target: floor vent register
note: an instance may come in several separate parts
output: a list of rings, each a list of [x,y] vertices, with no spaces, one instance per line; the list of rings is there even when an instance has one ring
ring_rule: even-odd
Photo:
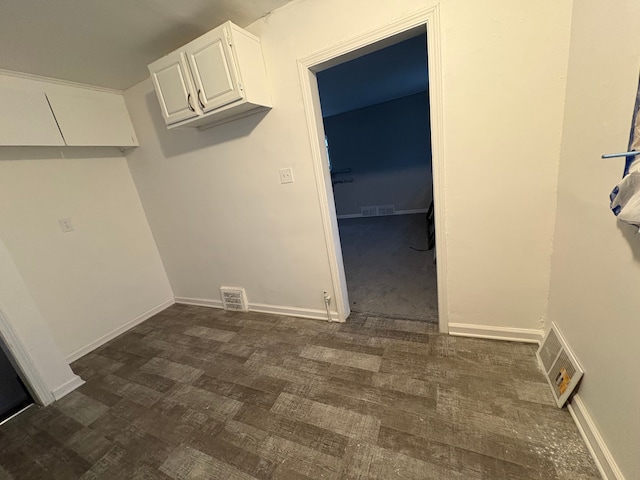
[[[221,296],[224,310],[241,311],[245,312],[248,311],[248,304],[246,294],[244,288],[232,287],[221,287]]]
[[[545,337],[538,350],[536,355],[549,383],[553,395],[558,407],[562,408],[578,384],[584,373],[583,370],[567,344],[555,323],[552,323],[551,328]]]

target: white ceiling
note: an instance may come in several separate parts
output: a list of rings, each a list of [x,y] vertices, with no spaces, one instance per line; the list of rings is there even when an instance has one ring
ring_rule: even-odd
[[[22,72],[119,90],[123,90],[149,77],[146,65],[229,19],[243,27],[292,0],[41,0],[0,0],[0,69]]]

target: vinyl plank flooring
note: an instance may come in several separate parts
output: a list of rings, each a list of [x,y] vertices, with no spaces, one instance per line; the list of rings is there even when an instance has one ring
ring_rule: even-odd
[[[55,404],[55,407],[69,417],[75,420],[85,426],[89,425],[107,411],[109,407],[100,402],[77,391],[74,391]]]
[[[191,383],[204,373],[201,369],[191,367],[191,366],[169,361],[165,359],[157,357],[154,357],[140,368],[143,372],[149,373],[161,376],[177,382]]]
[[[301,357],[316,360],[373,371],[378,371],[382,360],[379,356],[330,348],[312,345],[304,348],[300,355]]]
[[[269,435],[258,451],[261,456],[275,462],[280,463],[284,467],[295,471],[310,478],[317,479],[325,479],[330,480],[337,479],[341,466],[341,459],[331,456],[275,435]]]
[[[343,457],[348,441],[348,437],[339,433],[304,422],[297,420],[285,415],[281,415],[272,411],[254,407],[249,407],[240,412],[235,418],[239,421],[256,428],[273,433],[283,438],[296,442],[325,454],[337,457]]]
[[[446,480],[597,480],[599,474],[567,410],[556,408],[537,366],[532,345],[440,335],[435,324],[355,313],[345,325],[275,315],[233,312],[176,304],[75,362],[71,367],[87,381],[83,386],[47,408],[33,407],[0,427],[0,480],[77,479],[177,480],[182,479],[269,480],[417,479]]]
[[[189,445],[195,449],[229,465],[234,468],[246,474],[259,480],[269,480],[277,467],[276,463],[261,457],[257,453],[251,452],[246,449],[228,442],[216,435],[201,437],[190,442]]]
[[[370,415],[364,415],[350,410],[329,405],[287,393],[282,393],[270,411],[276,413],[350,437],[366,441],[375,441],[380,427],[380,420]]]
[[[159,469],[171,478],[178,480],[188,479],[199,480],[208,480],[214,478],[233,480],[255,480],[255,477],[249,475],[224,462],[210,456],[197,450],[187,446],[182,446],[172,452]]]

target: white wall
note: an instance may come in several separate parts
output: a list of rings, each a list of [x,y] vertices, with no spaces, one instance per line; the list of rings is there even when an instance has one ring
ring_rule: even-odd
[[[68,386],[78,386],[79,380],[69,367],[62,352],[55,341],[49,327],[32,299],[16,266],[4,243],[0,240],[0,333],[27,381],[37,399],[46,404],[53,400],[59,393],[66,393]]]
[[[33,300],[47,323],[64,355],[74,358],[96,345],[102,337],[125,326],[140,316],[172,299],[172,293],[124,156],[116,148],[48,147],[0,147],[0,236],[17,267]],[[71,87],[3,76],[0,85],[15,88],[73,92]],[[76,231],[63,234],[57,220],[61,218],[71,218]]]
[[[142,146],[126,156],[176,296],[217,299],[220,285],[245,285],[250,302],[323,310],[322,291],[331,286],[296,60],[434,4],[430,1],[369,2],[362,0],[300,0],[278,10],[248,28],[261,38],[275,107],[265,116],[247,118],[204,132],[166,131],[150,81],[144,81],[124,94]],[[449,314],[452,322],[538,329],[546,308],[568,46],[571,1],[480,1],[442,0],[441,6],[445,139]],[[293,166],[295,184],[279,185],[278,169]]]
[[[571,1],[518,2],[452,2],[443,5],[445,153],[447,182],[446,195],[450,322],[532,329],[541,329],[540,319],[545,315],[556,198],[557,175],[569,34]]]
[[[612,5],[598,0],[584,0],[574,4],[563,138],[560,168],[556,230],[552,260],[549,319],[557,322],[586,371],[579,394],[627,480],[640,478],[640,386],[637,370],[640,363],[640,292],[638,288],[640,275],[640,237],[632,227],[619,224],[608,207],[608,194],[621,177],[625,159],[601,160],[600,154],[626,151],[638,81],[640,50],[640,30],[636,22],[640,15],[640,4],[634,0],[623,0]]]

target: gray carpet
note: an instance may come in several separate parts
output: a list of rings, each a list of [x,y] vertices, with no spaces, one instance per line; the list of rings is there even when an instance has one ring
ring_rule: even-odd
[[[339,228],[346,274],[349,298],[352,311],[388,317],[438,322],[436,265],[433,261],[433,251],[416,251],[410,248],[425,249],[427,245],[426,234],[426,214],[412,214],[391,216],[344,219],[339,220]]]

